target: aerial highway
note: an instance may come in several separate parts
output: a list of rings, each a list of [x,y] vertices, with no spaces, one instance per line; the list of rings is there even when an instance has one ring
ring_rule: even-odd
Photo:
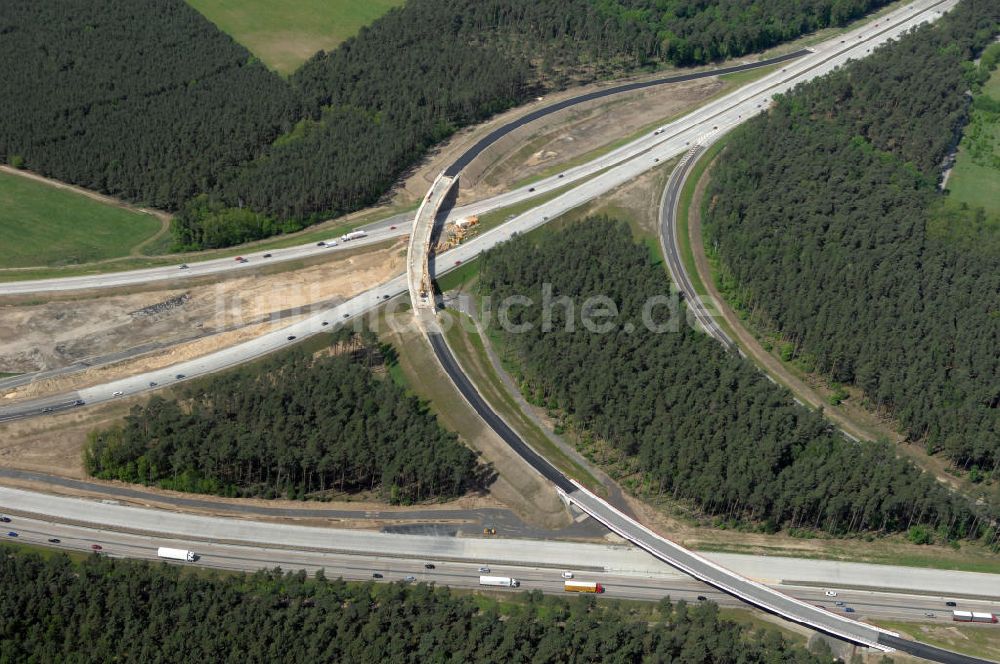
[[[737,346],[721,327],[716,323],[712,312],[708,310],[695,288],[681,261],[678,238],[677,215],[680,202],[680,193],[688,176],[700,157],[704,154],[706,147],[705,143],[699,143],[688,151],[672,173],[662,194],[659,215],[660,222],[659,235],[661,249],[665,257],[672,281],[684,295],[687,307],[699,325],[711,336],[718,340],[728,349],[739,350]]]
[[[619,535],[659,559],[739,599],[789,620],[852,642],[888,652],[908,646],[898,635],[826,610],[784,594],[729,570],[656,534],[563,475],[546,460],[532,450],[483,399],[459,365],[434,319],[424,314],[419,321],[439,362],[450,379],[487,424],[540,475],[555,485],[567,502],[575,505]],[[593,187],[606,191],[649,169],[649,158],[640,156],[610,169],[568,192],[489,233],[527,230],[518,226],[518,220],[540,223],[579,204],[581,193]],[[690,136],[683,130],[651,149],[654,163],[727,130],[766,106],[766,98],[752,106],[754,99],[748,99],[704,120],[704,124],[691,126],[687,131],[700,132],[700,136]],[[807,72],[823,72],[871,50],[860,34],[857,48],[845,43],[854,41],[849,34],[838,46],[818,49],[827,56],[819,63],[810,63],[806,57],[788,67],[807,66]],[[407,277],[411,293],[423,288],[429,277],[429,243],[411,243]],[[930,3],[907,17],[883,27],[880,36],[898,34],[926,20],[931,20],[951,2]],[[427,228],[414,230],[414,234],[429,234],[438,214],[438,208],[427,209],[429,203],[442,200],[441,192],[432,188],[416,222],[426,224]],[[955,661],[956,654],[922,645],[918,656],[944,661]],[[446,169],[435,183],[436,188],[458,174]],[[783,91],[790,81],[766,88],[770,94]],[[678,141],[689,137],[682,148]]]
[[[371,579],[376,572],[389,582],[414,574],[418,580],[470,587],[477,586],[478,567],[522,579],[522,588],[562,592],[562,570],[606,584],[609,597],[656,600],[666,595],[693,600],[700,595],[729,606],[738,606],[737,601],[700,583],[630,546],[530,539],[464,538],[405,535],[206,516],[119,505],[110,501],[54,496],[0,487],[0,508],[12,521],[4,527],[17,535],[16,541],[55,547],[70,552],[89,552],[96,543],[103,555],[152,559],[160,545],[196,551],[201,566],[254,572],[262,568],[304,569],[357,580]],[[715,563],[725,565],[832,613],[846,613],[847,606],[866,618],[950,621],[947,601],[955,601],[968,610],[995,611],[1000,603],[1000,580],[997,575],[801,559],[773,558],[732,554],[708,554]],[[920,585],[919,593],[906,590],[910,585]]]
[[[525,187],[449,212],[447,218],[498,208],[563,187],[567,181],[585,180],[582,184],[433,259],[435,276],[442,274],[516,234],[526,232],[629,181],[674,156],[684,152],[713,133],[728,130],[764,110],[771,96],[791,88],[797,83],[825,73],[851,59],[862,57],[874,47],[924,22],[933,20],[958,0],[918,0],[882,17],[877,23],[861,27],[816,46],[814,52],[788,62],[786,66],[632,142],[591,161]],[[408,259],[407,272],[336,306],[259,337],[201,357],[160,369],[70,393],[0,405],[0,422],[58,412],[140,393],[168,384],[231,367],[288,346],[298,340],[373,309],[385,300],[408,291],[413,277]],[[4,283],[4,294],[35,292],[31,282]],[[46,281],[47,289],[73,289],[81,287],[72,278]],[[132,272],[86,278],[119,282]],[[425,216],[438,217],[438,210],[422,206]],[[189,271],[172,268],[171,275]],[[376,241],[377,233],[372,232],[367,240]],[[429,261],[419,260],[419,265],[429,265]]]
[[[850,59],[864,57],[871,49],[922,22],[932,20],[952,6],[956,0],[918,0],[888,14],[876,21],[834,38],[807,51],[800,51],[757,62],[615,86],[582,95],[536,110],[495,130],[469,148],[445,169],[445,175],[453,177],[476,156],[505,135],[541,117],[580,103],[649,86],[673,83],[783,63],[787,66],[715,100],[675,121],[586,163],[482,201],[451,210],[449,218],[479,214],[513,205],[588,178],[605,169],[647,153],[658,162],[659,157],[650,151],[655,148],[669,156],[679,153],[678,142],[691,143],[712,129],[706,126],[713,121],[729,127],[764,109],[771,96],[787,90],[799,82],[824,74]],[[37,280],[9,282],[4,285],[4,294],[21,294],[118,287],[201,276],[215,276],[252,269],[263,261],[291,260],[342,250],[343,246],[330,249],[310,243],[295,247],[265,251],[247,251],[248,263],[238,263],[231,259],[218,259],[191,263],[183,270],[176,265],[123,272]],[[367,244],[406,234],[413,215],[404,213],[361,227],[370,233]]]

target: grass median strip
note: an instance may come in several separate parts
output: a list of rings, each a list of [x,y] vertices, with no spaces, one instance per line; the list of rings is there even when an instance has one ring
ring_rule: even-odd
[[[466,314],[449,311],[453,323],[444,330],[448,343],[461,365],[485,399],[531,447],[568,476],[578,481],[592,491],[603,492],[603,485],[583,466],[570,457],[551,440],[536,422],[524,413],[497,373],[488,356],[483,340],[472,319]]]

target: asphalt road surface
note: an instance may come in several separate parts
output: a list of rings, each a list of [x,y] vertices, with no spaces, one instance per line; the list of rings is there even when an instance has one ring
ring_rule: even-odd
[[[815,47],[815,52],[788,63],[787,67],[774,72],[593,161],[535,183],[531,188],[525,187],[455,211],[448,216],[478,213],[493,206],[500,207],[562,187],[566,182],[593,176],[581,185],[437,257],[433,266],[438,276],[516,234],[529,231],[555,217],[629,181],[671,157],[689,150],[692,145],[707,141],[714,132],[726,131],[765,109],[770,96],[787,90],[800,82],[823,74],[851,59],[862,57],[877,45],[924,22],[935,19],[958,0],[918,0],[881,18],[876,24],[867,25]],[[0,407],[0,422],[48,414],[145,392],[160,386],[232,367],[288,346],[299,339],[329,329],[376,307],[386,296],[393,297],[407,291],[405,275],[400,275],[343,303],[287,327],[210,354],[163,369],[44,399],[26,400]],[[28,286],[30,282],[4,284],[5,293]],[[126,278],[130,273],[91,277],[100,280]],[[55,280],[51,287],[73,289],[67,280]],[[367,239],[354,241],[354,247],[365,241],[381,241],[374,232]]]

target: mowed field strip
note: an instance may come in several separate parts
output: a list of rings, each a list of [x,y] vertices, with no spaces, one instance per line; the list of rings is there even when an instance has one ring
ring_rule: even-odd
[[[0,171],[0,268],[18,268],[45,265],[67,265],[91,262],[129,255],[136,247],[151,238],[161,230],[162,222],[153,215],[98,201],[69,189],[64,189],[16,175]]]
[[[956,203],[965,203],[972,207],[983,207],[991,214],[1000,214],[1000,170],[977,163],[964,145],[959,149],[954,168],[948,180],[947,186],[950,192],[949,198]],[[1000,69],[997,69],[984,87],[983,93],[1000,103]],[[991,142],[995,150],[1000,150],[1000,124],[987,125],[986,129],[992,136]]]
[[[284,75],[288,75],[319,50],[330,50],[348,38],[392,8],[403,4],[403,0],[298,0],[294,2],[284,2],[280,0],[188,0],[189,4],[227,33],[250,50],[268,66]]]

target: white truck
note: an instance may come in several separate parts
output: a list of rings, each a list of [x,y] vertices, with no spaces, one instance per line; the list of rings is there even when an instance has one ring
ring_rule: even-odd
[[[183,561],[186,562],[194,562],[197,557],[195,553],[191,551],[166,547],[158,547],[158,557],[166,559]]]
[[[514,588],[519,587],[520,583],[517,579],[509,577],[489,576],[480,576],[480,585],[498,587],[509,587]]]
[[[353,240],[362,238],[367,236],[367,232],[359,230],[342,235],[340,239],[343,242],[347,242]]]

